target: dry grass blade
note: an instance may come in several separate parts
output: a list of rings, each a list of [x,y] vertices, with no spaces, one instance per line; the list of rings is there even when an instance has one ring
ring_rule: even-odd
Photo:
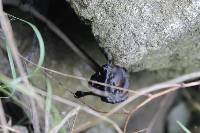
[[[31,64],[44,70],[55,74],[60,75],[64,77],[66,77],[80,80],[89,82],[89,81],[96,84],[108,87],[113,87],[117,89],[125,91],[136,94],[139,92],[137,91],[132,90],[128,89],[125,89],[120,87],[114,86],[107,84],[95,81],[82,77],[74,75],[72,75],[64,73],[51,69],[45,67],[39,66],[36,64],[28,60],[24,57],[22,55],[18,55],[25,61],[26,61]],[[151,94],[145,93],[144,95],[148,97],[152,95]]]
[[[13,127],[5,126],[4,126],[7,130],[12,132],[13,133],[21,133],[21,132],[17,130],[12,128]],[[1,124],[0,127],[3,127]]]
[[[83,106],[81,106],[78,104],[62,98],[58,96],[54,95],[53,94],[52,98],[57,101],[61,103],[62,103],[73,106],[74,107],[78,107],[80,106],[82,110],[99,118],[102,120],[106,121],[112,125],[113,125],[114,128],[120,133],[122,133],[122,131],[115,122],[106,117],[91,109],[87,107]],[[36,92],[40,94],[40,95],[47,96],[47,93],[43,91],[36,88],[35,87]]]
[[[125,123],[124,132],[126,132],[127,126],[130,119],[134,112],[146,104],[154,99],[169,93],[177,90],[177,89],[190,87],[200,85],[200,81],[196,81],[194,82],[189,83],[185,84],[180,84],[179,87],[174,87],[167,89],[169,90],[162,91],[153,95],[152,96],[148,98],[140,104],[134,109],[131,111]]]
[[[87,104],[87,103],[80,99],[81,103],[82,103],[93,110],[95,110],[97,112],[104,114],[108,113],[108,111],[105,111],[97,110],[93,107]],[[116,111],[115,115],[128,115],[129,113],[129,112],[123,109],[121,110],[123,111],[117,112]]]
[[[28,84],[28,79],[26,77],[25,71],[24,71],[22,63],[20,60],[19,55],[18,57],[19,53],[18,50],[16,46],[15,40],[13,34],[11,25],[8,18],[7,19],[7,15],[6,17],[5,14],[3,10],[2,0],[0,0],[0,19],[1,27],[5,35],[7,43],[8,44],[10,48],[14,59],[20,74],[22,76],[24,83]]]
[[[130,112],[129,117],[128,115],[127,119],[125,123],[124,131],[125,133],[128,125],[128,123],[129,121],[134,112],[135,112],[142,107],[154,99],[160,97],[161,96],[169,93],[177,90],[179,88],[177,87],[173,87],[175,88],[171,88],[167,90],[161,92],[153,95],[145,100],[135,108],[131,111]]]
[[[99,119],[94,121],[90,121],[82,125],[81,128],[77,128],[76,132],[87,128],[101,121],[102,120],[104,120],[110,123],[115,127],[118,132],[122,132],[118,125],[110,119],[108,117],[113,114],[126,105],[140,97],[144,95],[148,95],[148,98],[132,111],[131,114],[136,110],[140,108],[146,104],[150,101],[156,98],[166,94],[174,91],[180,88],[184,88],[192,86],[200,85],[200,81],[188,83],[189,84],[180,84],[180,83],[200,77],[200,72],[194,72],[196,73],[187,74],[169,81],[157,84],[154,85],[149,87],[143,88],[139,91],[136,92],[131,90],[125,90],[134,93],[134,95],[131,95],[128,99],[111,110],[111,111],[104,115],[102,115],[95,111],[87,107],[79,105],[70,101],[64,99],[55,95],[53,95],[53,99],[75,107],[76,108],[80,107],[80,109],[84,110],[84,111],[93,115],[99,118],[101,119]],[[67,77],[86,81],[90,80],[84,78],[72,75],[65,74],[58,72],[57,71],[42,67],[39,68],[41,68],[48,71]],[[11,47],[11,49],[14,51],[13,54],[15,58],[16,56],[15,60],[18,61],[19,72],[21,72],[21,76],[25,78],[25,73],[23,76],[23,69],[20,71],[20,61],[17,55],[18,53],[15,52],[18,50]],[[102,85],[110,87],[115,87],[115,88],[124,90],[125,89],[113,86],[112,86],[94,81],[90,81],[97,84]],[[41,18],[41,14],[39,14],[34,10],[31,8],[33,10],[28,10],[33,13],[37,18],[38,15],[42,21],[46,20],[43,18]],[[46,96],[46,92],[44,92],[36,88],[34,90],[39,94]],[[3,15],[3,9],[2,12],[1,17],[5,15]],[[151,94],[152,92],[153,92],[157,94]],[[0,22],[2,23],[2,25],[6,23]],[[58,35],[62,37],[64,35]],[[67,118],[71,116],[66,116]],[[46,23],[49,25],[49,22]],[[12,45],[12,41],[11,39],[11,43]],[[14,45],[14,41],[13,39],[13,43]],[[10,38],[6,39],[9,40],[9,39]],[[8,36],[7,34],[6,37]],[[70,112],[73,113],[75,112]]]
[[[69,112],[60,123],[60,124],[54,127],[50,132],[51,133],[57,133],[58,132],[60,128],[62,128],[65,123],[72,117],[77,114],[80,109],[80,107],[76,107],[76,108]]]
[[[197,78],[200,77],[200,72],[195,72],[193,73],[187,74],[179,77],[172,80],[167,81],[162,83],[156,84],[152,86],[144,88],[143,88],[139,91],[137,91],[135,95],[130,96],[127,100],[116,107],[104,116],[106,116],[106,117],[111,115],[112,114],[113,114],[120,109],[132,101],[144,95],[148,95],[148,97],[151,97],[152,95],[150,93],[158,91],[163,91],[161,90],[167,89],[171,87],[177,88],[182,87],[183,84],[178,84],[180,83],[188,80],[192,80]],[[64,74],[57,71],[42,67],[41,68],[47,71],[49,71],[63,76],[77,79],[86,81],[90,81],[84,78],[80,77],[79,77],[72,75]],[[85,125],[80,126],[80,128],[77,128],[77,132],[78,131],[84,127],[84,129],[89,127],[95,124],[98,121],[89,122],[84,124]],[[184,85],[184,87],[194,86],[199,85],[200,82],[198,81],[196,82],[192,82]],[[96,83],[99,84],[101,85],[101,83]],[[149,102],[147,101],[146,101],[147,103]],[[171,91],[167,92],[168,93]],[[23,56],[22,58],[24,58]],[[36,65],[35,63],[34,65]],[[150,102],[150,99],[149,100]]]
[[[72,102],[68,100],[67,100],[55,95],[53,95],[53,99],[62,103],[67,104],[73,105],[75,107],[79,106],[81,107],[81,109],[88,113],[93,115],[101,119],[102,120],[103,120],[109,123],[120,133],[122,133],[122,132],[121,130],[115,122],[104,116],[93,110],[89,108],[84,106],[80,106],[80,105]],[[46,92],[44,92],[40,90],[39,93],[39,94],[44,95],[46,96]]]
[[[86,112],[94,116],[98,117],[98,118],[107,122],[111,124],[118,132],[122,133],[122,131],[115,122],[108,118],[93,110],[88,107],[82,106],[76,103],[73,102],[60,97],[56,95],[52,95],[52,98],[57,101],[61,103],[63,103],[70,106],[74,107],[78,107],[80,106],[80,110],[81,109]],[[47,96],[47,92],[44,91],[39,89],[32,86],[29,87],[32,89],[34,89],[37,94],[41,95],[46,97]],[[22,91],[26,88],[25,87],[23,84],[20,83],[16,85],[16,90],[21,92]],[[9,82],[12,80],[10,79],[4,75],[0,74],[1,79],[4,79],[4,82]],[[36,97],[35,97],[33,98],[38,98]]]
[[[4,117],[6,117],[4,111],[3,106],[0,98],[0,121],[2,126],[3,132],[4,133],[9,133],[8,129],[6,128],[7,124],[6,118]]]
[[[23,67],[22,63],[18,55],[19,55],[18,49],[17,49],[14,38],[11,26],[11,24],[10,24],[8,19],[3,10],[3,7],[2,0],[0,0],[0,18],[1,28],[3,29],[7,42],[7,43],[9,46],[11,50],[13,57],[14,60],[21,76],[23,78],[23,82],[24,82],[27,88],[29,88],[29,82],[27,78],[24,70]],[[35,122],[33,122],[34,129],[36,133],[40,133],[40,129],[38,117],[36,109],[35,101],[30,97],[30,101],[31,109],[33,110],[31,110],[34,117],[31,119]]]
[[[183,88],[199,85],[200,83],[200,81],[193,82],[186,84],[177,84],[188,80],[189,80],[199,77],[200,77],[200,72],[196,72],[198,73],[193,73],[179,77],[173,80],[172,80],[158,84],[154,85],[150,87],[144,88],[146,89],[141,89],[141,91],[140,91],[136,94],[127,99],[126,101],[120,104],[109,112],[109,113],[105,115],[108,116],[114,113],[132,101],[145,94],[154,92],[158,91],[162,91],[166,89],[167,89],[167,93],[168,93],[168,89],[171,87],[176,88],[180,88],[185,87]],[[150,96],[150,98],[153,97],[153,96],[154,95]],[[170,90],[169,92],[171,92]],[[155,97],[155,94],[154,96]]]
[[[61,103],[62,103],[73,106],[73,107],[77,107],[80,106],[82,110],[99,118],[102,120],[106,121],[112,125],[113,125],[114,128],[120,133],[122,133],[122,131],[115,122],[106,117],[91,109],[87,107],[83,106],[81,106],[78,104],[62,98],[58,96],[54,95],[53,96],[52,98],[57,101]],[[47,94],[47,93],[43,91],[36,88],[35,87],[36,92],[40,94],[41,95],[42,95],[46,96]]]
[[[53,78],[53,76],[47,72],[45,71],[43,71],[46,76],[55,82],[60,86],[68,91],[73,95],[74,95],[74,92],[71,91],[66,88],[65,88],[63,83],[59,81],[56,80],[58,79]],[[109,112],[107,111],[105,111],[97,110],[93,107],[89,105],[80,98],[79,101],[83,104],[95,111],[100,113],[104,113],[104,114]],[[128,115],[128,112],[124,110],[122,111],[124,112],[118,112],[114,113],[117,115],[121,114],[122,115]]]
[[[75,124],[77,119],[78,113],[75,115],[75,117],[73,121],[72,126],[70,132],[71,133],[73,133]]]
[[[200,82],[199,81],[195,82],[192,82],[184,85],[182,84],[177,84],[180,82],[187,81],[187,80],[196,78],[200,76],[200,72],[196,72],[194,73],[189,74],[185,75],[184,75],[173,80],[172,80],[158,84],[157,84],[145,89],[144,88],[140,91],[138,91],[136,95],[131,96],[128,100],[121,104],[124,104],[119,106],[123,106],[122,107],[124,106],[130,102],[143,95],[146,94],[156,91],[162,90],[165,89],[169,89],[166,87],[171,87],[171,86],[176,88],[183,87],[187,87],[199,85]],[[41,67],[43,69],[60,75],[68,77],[69,75],[69,77],[78,79],[82,80],[86,80],[85,78],[77,77],[73,75],[64,74],[47,68]],[[95,124],[95,122],[90,122],[86,123],[83,127],[85,128],[90,127],[90,126]],[[108,113],[105,115],[108,116],[112,114],[116,110],[120,109],[121,107],[117,106],[119,107],[113,108],[115,109],[110,111],[113,111]],[[171,90],[168,90],[167,93],[168,93],[168,91],[170,92]],[[151,97],[151,95],[148,96]],[[148,99],[149,101],[151,100],[149,99]],[[147,101],[146,101],[147,103],[149,102]]]

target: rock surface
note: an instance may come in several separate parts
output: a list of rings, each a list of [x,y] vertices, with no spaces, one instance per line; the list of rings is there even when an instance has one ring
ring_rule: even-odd
[[[78,15],[91,23],[93,34],[100,41],[99,45],[105,49],[110,53],[115,64],[126,68],[132,71],[149,70],[155,70],[174,67],[180,68],[191,66],[200,65],[197,63],[200,59],[200,52],[199,54],[200,46],[200,28],[200,0],[177,0],[179,1],[171,0],[138,0],[140,1],[132,0],[123,1],[109,0],[71,0],[70,2],[73,8]]]

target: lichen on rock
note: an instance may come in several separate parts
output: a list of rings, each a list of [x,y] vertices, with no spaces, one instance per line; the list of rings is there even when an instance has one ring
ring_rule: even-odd
[[[78,15],[86,20],[89,20],[91,24],[94,36],[98,38],[99,42],[99,46],[107,50],[112,56],[115,64],[133,71],[148,70],[155,70],[173,67],[191,66],[192,62],[198,62],[200,55],[199,51],[200,49],[200,10],[200,0],[177,0],[179,1],[171,0],[138,0],[140,1],[132,0],[121,1],[111,0],[71,0],[70,2],[73,8]]]

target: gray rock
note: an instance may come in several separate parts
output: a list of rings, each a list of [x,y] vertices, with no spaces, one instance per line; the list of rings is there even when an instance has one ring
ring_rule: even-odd
[[[69,0],[76,13],[81,17],[91,22],[92,30],[95,37],[97,37],[100,42],[100,46],[107,50],[112,56],[115,64],[126,68],[132,71],[149,70],[156,70],[166,68],[181,68],[190,66],[194,67],[195,66],[199,67],[200,53],[199,54],[200,46],[200,25],[200,0],[161,0],[142,0],[138,1],[132,0],[121,1],[111,0]]]

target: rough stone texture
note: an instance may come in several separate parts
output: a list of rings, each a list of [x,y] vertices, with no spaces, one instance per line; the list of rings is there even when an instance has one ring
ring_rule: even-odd
[[[91,23],[94,36],[100,41],[100,46],[109,51],[113,58],[114,63],[117,65],[122,66],[132,71],[149,70],[157,70],[162,68],[181,67],[187,67],[198,63],[200,58],[200,33],[200,0],[128,0],[124,1],[110,0],[71,0],[70,2],[76,13],[83,18]]]

